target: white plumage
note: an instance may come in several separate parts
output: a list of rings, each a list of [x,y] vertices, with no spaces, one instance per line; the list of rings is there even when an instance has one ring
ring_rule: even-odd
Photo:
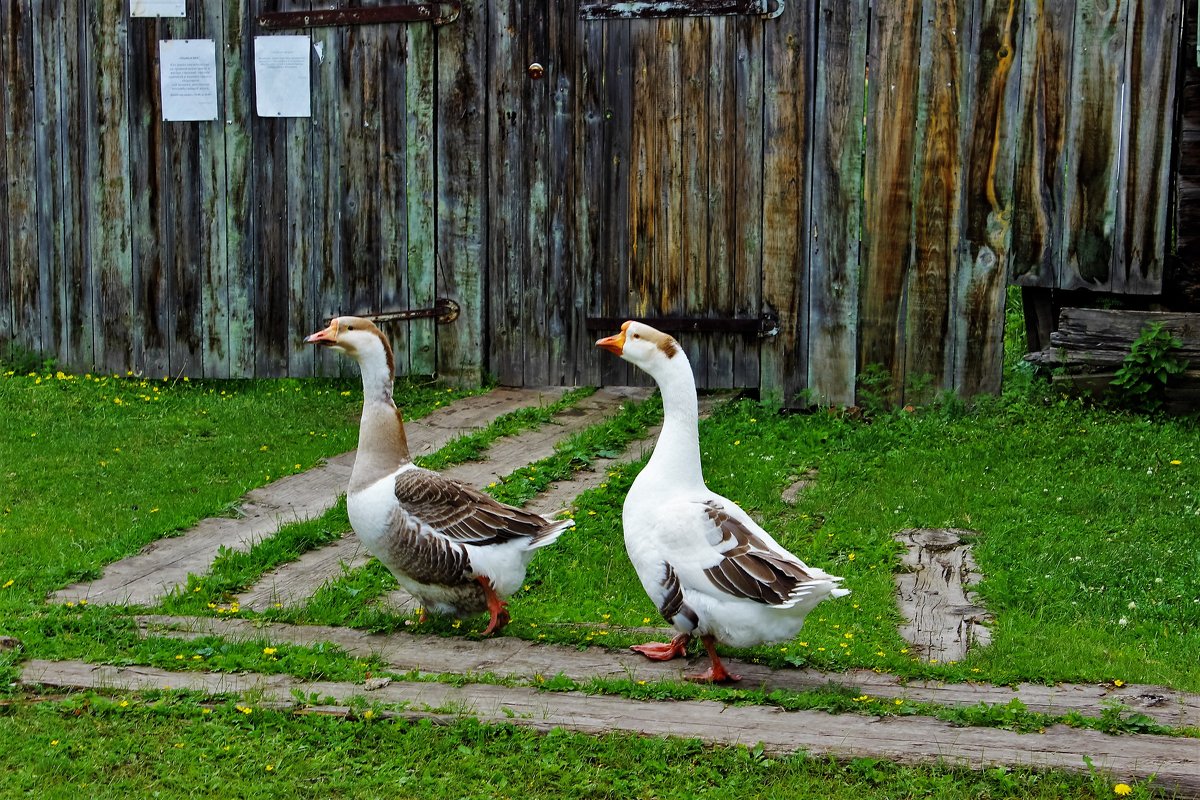
[[[500,630],[510,619],[504,599],[522,586],[528,565],[537,549],[554,542],[574,521],[554,521],[499,502],[479,491],[411,463],[402,418],[393,400],[394,363],[389,341],[370,320],[355,317],[340,317],[304,340],[344,352],[359,363],[365,391],[358,448],[346,500],[351,525],[367,550],[389,568],[399,583],[429,611],[463,616],[487,610],[491,617],[485,635]]]
[[[680,634],[670,643],[650,643],[633,649],[661,661],[683,655],[692,637],[700,637],[711,657],[711,668],[693,679],[709,681],[738,680],[723,667],[714,647],[717,641],[737,648],[791,639],[800,629],[808,612],[824,599],[850,593],[839,585],[842,579],[805,564],[780,545],[734,502],[712,491],[704,484],[699,449],[697,400],[694,380],[687,357],[672,337],[642,323],[626,322],[619,333],[596,343],[652,375],[663,397],[664,423],[651,458],[632,485],[623,507],[625,547],[644,588],[658,609]]]

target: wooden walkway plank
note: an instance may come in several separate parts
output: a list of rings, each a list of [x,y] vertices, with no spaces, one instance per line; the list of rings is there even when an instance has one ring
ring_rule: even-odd
[[[698,653],[692,661],[654,662],[628,651],[541,644],[504,636],[483,640],[416,635],[408,633],[377,634],[341,627],[292,625],[237,618],[148,615],[136,617],[141,634],[189,640],[208,636],[309,646],[324,642],[334,644],[355,657],[377,656],[399,673],[414,670],[428,673],[493,674],[498,677],[528,680],[560,674],[576,682],[600,678],[655,681],[678,680],[704,660]],[[795,692],[839,686],[880,699],[935,703],[951,707],[1009,703],[1016,698],[1031,712],[1059,714],[1072,711],[1097,718],[1115,702],[1167,726],[1200,726],[1200,696],[1156,686],[1083,684],[1059,685],[1023,684],[1013,687],[968,683],[956,684],[909,679],[865,669],[833,673],[810,669],[776,669],[728,657],[730,671],[743,675],[742,686]]]
[[[945,662],[964,660],[969,651],[990,644],[991,632],[984,622],[991,622],[985,609],[973,602],[972,586],[980,581],[982,576],[970,553],[970,546],[959,537],[970,532],[950,529],[905,529],[894,535],[907,549],[901,560],[903,570],[895,575],[900,612],[909,620],[899,628],[901,636],[919,650],[923,658]]]
[[[365,685],[339,682],[307,682],[281,675],[172,672],[155,668],[95,666],[81,662],[31,661],[23,668],[21,682],[26,686],[123,691],[171,688],[215,693],[254,692],[257,703],[274,703],[293,709],[296,696],[331,698],[341,706],[358,697],[379,704],[405,707],[404,716],[446,715],[446,709],[487,722],[531,726],[538,730],[559,728],[597,735],[615,730],[647,735],[688,737],[721,744],[761,744],[767,752],[885,758],[908,764],[944,763],[971,768],[1002,766],[1091,771],[1087,759],[1119,781],[1151,780],[1156,786],[1194,796],[1200,794],[1200,777],[1194,740],[1148,735],[1115,737],[1098,732],[1055,726],[1042,734],[1024,734],[992,728],[962,728],[927,717],[875,717],[853,714],[830,715],[820,711],[785,711],[769,706],[731,706],[712,701],[650,701],[479,684],[458,687],[441,683],[394,681],[369,691]]]
[[[330,459],[324,466],[284,478],[246,494],[239,506],[240,518],[207,518],[179,537],[157,540],[139,553],[110,565],[99,580],[71,585],[51,595],[51,602],[77,602],[82,599],[94,604],[153,605],[173,588],[185,583],[189,573],[205,573],[222,547],[243,552],[287,523],[313,518],[326,512],[344,492],[354,459],[353,451]],[[499,389],[486,395],[466,398],[405,426],[413,456],[435,451],[464,430],[486,426],[497,417],[524,405],[543,402],[564,393],[566,389]]]
[[[520,467],[552,454],[558,442],[612,414],[625,399],[646,399],[650,389],[615,387],[601,390],[555,416],[553,422],[538,429],[503,439],[488,450],[488,459],[478,462],[469,462],[442,471],[443,475],[480,488]],[[276,604],[299,605],[326,583],[340,576],[345,569],[355,569],[366,564],[370,557],[353,534],[348,532],[342,540],[306,553],[298,559],[271,571],[238,597],[240,608],[262,611]],[[397,609],[412,608],[411,596],[397,589],[386,601]]]

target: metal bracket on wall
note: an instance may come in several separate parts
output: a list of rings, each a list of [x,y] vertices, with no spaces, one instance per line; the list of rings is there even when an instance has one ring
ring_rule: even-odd
[[[614,2],[610,0],[581,0],[579,7],[579,18],[587,20],[640,19],[709,16],[730,16],[734,15],[759,16],[768,19],[775,19],[784,12],[785,0],[634,0],[627,2]]]
[[[772,337],[779,333],[778,316],[771,312],[763,312],[759,318],[705,318],[671,317],[658,318],[632,317],[635,321],[641,322],[668,333],[730,333],[756,336],[760,338]],[[629,317],[587,317],[586,326],[589,331],[601,331],[612,332],[617,330]]]
[[[414,309],[363,315],[366,318],[378,323],[397,322],[428,318],[434,318],[439,325],[446,324],[453,322],[458,318],[461,309],[458,303],[452,300],[444,298],[437,298],[434,308],[420,309]]]
[[[436,27],[455,21],[461,12],[461,3],[457,0],[450,0],[446,2],[422,3],[387,6],[330,9],[289,12],[262,12],[256,18],[261,27],[268,30],[392,23],[411,23],[428,22]]]

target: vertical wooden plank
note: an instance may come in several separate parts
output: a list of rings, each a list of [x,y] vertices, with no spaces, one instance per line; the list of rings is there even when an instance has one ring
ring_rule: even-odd
[[[736,80],[735,20],[724,18],[709,19],[708,55],[707,118],[703,122],[708,143],[705,168],[705,202],[708,221],[705,233],[705,274],[702,294],[698,287],[692,302],[699,308],[705,303],[716,314],[731,318],[735,313],[737,288],[733,280],[737,217],[735,210],[740,201],[735,192],[736,176],[741,161],[743,121],[740,117]],[[704,375],[704,385],[711,385],[717,376],[725,376],[727,385],[733,384],[736,343],[733,338],[712,336],[707,353],[707,362],[702,373],[700,365],[696,365],[697,376]]]
[[[6,345],[11,341],[16,327],[11,300],[12,278],[14,274],[12,262],[9,204],[8,149],[7,142],[11,141],[6,114],[1,131],[5,134],[5,145],[0,147],[0,341]],[[0,69],[6,78],[0,81],[0,108],[9,108],[12,104],[12,94],[17,85],[8,77],[11,55],[11,44],[16,38],[13,31],[12,5],[0,2]]]
[[[681,306],[689,316],[699,313],[720,313],[710,302],[708,238],[709,220],[710,107],[708,100],[713,74],[709,61],[713,19],[695,17],[681,20],[680,63],[680,82],[681,100],[680,153],[682,164],[680,254],[682,287]],[[711,386],[711,351],[723,344],[714,336],[693,334],[683,337],[683,345],[694,371],[698,385]]]
[[[1017,108],[1018,137],[1014,189],[1010,280],[1022,286],[1057,287],[1062,257],[1065,178],[1065,155],[1068,109],[1072,102],[1070,91],[1071,49],[1074,23],[1074,0],[1042,0],[1024,4],[1024,18],[1022,23],[1021,90]]]
[[[948,388],[952,382],[951,299],[958,266],[958,249],[961,230],[963,154],[960,144],[970,57],[971,0],[923,0],[922,16],[927,23],[922,38],[918,92],[913,193],[914,197],[912,255],[905,281],[903,384],[898,387],[903,402],[926,403],[937,390]],[[901,375],[892,373],[899,384]]]
[[[229,291],[229,218],[226,212],[228,189],[226,129],[233,124],[229,107],[230,84],[226,78],[218,88],[218,120],[199,126],[199,202],[201,247],[199,270],[201,274],[201,357],[200,374],[209,378],[228,378],[231,374],[229,331],[230,324]],[[225,78],[228,70],[229,49],[226,25],[227,2],[204,4],[202,25],[207,37],[214,40],[219,78]]]
[[[381,47],[379,60],[374,66],[375,80],[388,88],[378,99],[379,172],[376,179],[379,198],[380,282],[379,310],[389,311],[417,307],[410,299],[408,247],[409,207],[407,176],[410,153],[408,138],[408,107],[410,59],[415,56],[409,50],[409,38],[404,26],[388,26],[379,31]],[[409,342],[410,328],[405,322],[385,326],[395,347],[399,347],[398,370],[410,373]]]
[[[812,196],[810,251],[810,276],[808,284],[809,346],[808,385],[815,403],[846,406],[854,404],[856,372],[860,226],[862,215],[862,110],[865,104],[867,43],[867,0],[829,0],[820,4],[816,65],[816,110],[811,180]]]
[[[248,169],[251,184],[247,191],[253,210],[246,233],[251,237],[252,270],[255,277],[253,303],[248,310],[253,326],[253,372],[245,375],[263,378],[287,375],[290,330],[289,319],[290,305],[289,292],[290,284],[286,217],[293,180],[287,161],[287,135],[289,120],[282,118],[261,118],[253,111],[250,123],[251,145]],[[250,54],[246,64],[248,75],[252,68],[253,38],[248,36],[246,41]]]
[[[1130,5],[1125,55],[1127,80],[1121,116],[1124,124],[1119,172],[1116,236],[1120,244],[1114,264],[1113,291],[1131,294],[1156,294],[1162,290],[1165,249],[1169,237],[1168,216],[1173,129],[1176,111],[1176,88],[1178,65],[1181,0],[1154,0]]]
[[[555,385],[579,385],[586,363],[594,361],[584,323],[587,280],[586,268],[574,251],[576,216],[574,206],[579,192],[574,151],[579,65],[578,17],[577,0],[553,0],[548,5],[546,82],[548,94],[548,132],[546,170],[548,183],[546,233],[546,323],[548,354],[548,383]]]
[[[590,274],[586,310],[590,316],[616,316],[628,312],[628,255],[631,230],[629,220],[632,93],[632,68],[629,21],[581,23],[581,83],[578,93],[581,110],[576,128],[575,151],[579,174],[588,178],[579,183],[576,200],[577,258]],[[619,386],[634,379],[628,365],[619,359],[606,357],[591,347],[590,362],[597,378],[587,381]]]
[[[308,169],[312,181],[313,225],[313,263],[309,284],[312,301],[309,307],[318,325],[334,316],[351,312],[343,259],[344,244],[339,219],[342,207],[342,168],[344,157],[341,114],[342,81],[339,73],[345,37],[340,29],[331,27],[310,29],[319,64],[313,78],[313,106],[311,160]],[[320,375],[348,375],[350,368],[337,354],[323,350],[315,356],[315,372]]]
[[[763,248],[764,78],[764,21],[750,17],[739,17],[734,19],[734,81],[736,104],[735,118],[739,128],[733,188],[733,271],[730,276],[734,301],[732,317],[756,317],[763,306]],[[753,337],[734,337],[732,386],[751,387],[760,385],[759,341]]]
[[[809,370],[808,355],[807,275],[808,269],[809,180],[812,76],[809,68],[813,35],[813,16],[805,6],[788,4],[782,16],[765,24],[764,133],[763,137],[762,286],[763,309],[778,315],[778,334],[761,345],[761,396],[774,404],[797,405],[797,396],[804,388]]]
[[[912,134],[920,60],[921,4],[918,0],[885,0],[875,3],[871,21],[865,167],[859,357],[859,373],[876,365],[891,374],[894,390],[890,399],[898,401],[904,377],[904,296],[912,237],[912,178],[915,139]]]
[[[964,210],[961,259],[952,303],[954,369],[951,387],[964,397],[1000,391],[1002,377],[1005,288],[1009,268],[1015,161],[1019,138],[1015,110],[1020,93],[1019,31],[1020,19],[1016,0],[976,0],[973,12],[971,52],[976,54],[967,86],[970,114],[965,156]]]
[[[1112,288],[1117,202],[1117,176],[1121,130],[1120,100],[1124,78],[1124,60],[1129,2],[1124,0],[1078,0],[1074,27],[1072,81],[1071,95],[1073,100],[1069,117],[1066,155],[1065,234],[1065,260],[1060,280],[1060,288],[1070,289],[1081,288],[1104,291]]]
[[[59,364],[68,367],[64,344],[65,329],[64,312],[66,290],[62,273],[65,256],[63,178],[62,173],[63,147],[63,125],[60,113],[62,83],[60,56],[62,48],[62,11],[41,5],[33,19],[33,78],[36,143],[35,157],[38,193],[37,213],[38,245],[38,316],[41,322],[41,350],[44,355],[56,358]]]
[[[36,91],[35,87],[34,16],[30,0],[10,3],[3,33],[6,38],[2,80],[6,84],[4,122],[8,196],[5,245],[7,251],[8,277],[12,319],[11,334],[13,343],[34,353],[43,354],[43,343],[47,337],[40,309],[42,288],[39,261],[38,224],[39,206]]]
[[[125,55],[128,45],[125,11],[119,4],[96,3],[90,6],[87,22],[90,53],[89,73],[81,88],[95,101],[89,106],[88,167],[88,255],[97,281],[97,359],[102,367],[111,371],[124,371],[133,363],[132,323],[134,282],[132,252],[129,233],[131,224],[128,124],[129,117],[125,91],[127,79]]]
[[[524,285],[523,265],[529,264],[528,237],[529,189],[527,128],[534,123],[527,118],[525,56],[524,4],[513,0],[491,3],[488,48],[488,95],[492,104],[489,116],[489,180],[488,273],[490,349],[489,358],[491,371],[502,385],[524,385],[523,338],[537,333],[526,329],[523,313],[524,294],[533,289]]]
[[[89,370],[97,364],[96,352],[95,279],[90,262],[85,208],[88,191],[87,148],[81,144],[89,136],[86,84],[90,54],[87,27],[88,16],[83,6],[60,14],[63,31],[59,62],[61,77],[60,81],[61,115],[64,124],[62,176],[64,212],[64,261],[61,272],[64,287],[65,363],[77,370]]]
[[[1176,154],[1177,184],[1173,220],[1176,237],[1176,254],[1182,263],[1173,265],[1166,275],[1167,284],[1172,292],[1182,291],[1196,303],[1200,303],[1200,64],[1197,59],[1187,55],[1197,52],[1198,21],[1200,10],[1195,4],[1184,3],[1183,38],[1181,72],[1180,124],[1175,142]]]
[[[169,211],[165,216],[168,255],[167,264],[171,289],[167,349],[170,375],[200,376],[203,371],[203,327],[204,323],[203,292],[204,250],[206,243],[202,237],[200,139],[202,130],[220,128],[220,121],[163,125],[160,108],[157,104],[153,122],[164,127],[164,154],[162,161],[167,170],[164,200]],[[167,38],[210,38],[199,8],[189,7],[187,18],[164,20]],[[153,73],[149,89],[152,98],[159,98],[157,70]]]
[[[253,135],[256,123],[253,98],[253,28],[251,0],[224,0],[225,44],[224,75],[224,92],[226,193],[223,211],[226,217],[226,250],[229,371],[231,377],[254,377],[257,359],[255,338],[258,331],[255,320],[260,276],[256,238],[260,217],[255,208],[254,142]]]
[[[171,230],[173,210],[168,197],[172,178],[163,159],[168,148],[169,127],[188,127],[196,123],[163,123],[155,67],[159,40],[166,37],[166,25],[155,18],[130,18],[125,59],[127,81],[125,89],[128,131],[130,198],[129,232],[133,270],[132,304],[127,324],[132,332],[132,367],[150,378],[170,373],[168,346],[173,308],[171,273],[166,263],[172,251]]]
[[[486,39],[488,27],[488,2],[465,2],[455,24],[437,30],[437,107],[439,111],[436,129],[436,240],[438,295],[455,300],[461,308],[459,320],[437,332],[437,365],[440,378],[455,386],[477,386],[483,379],[485,293],[483,280],[487,238],[486,119]]]
[[[331,157],[341,160],[341,204],[336,217],[344,247],[341,265],[347,280],[344,313],[364,314],[376,311],[379,301],[379,248],[377,179],[378,171],[376,132],[370,127],[377,111],[377,96],[371,67],[375,63],[373,26],[352,25],[341,28],[341,49],[335,62],[340,84],[339,104],[341,109],[338,142]],[[398,371],[406,373],[408,364],[405,341],[401,339],[392,343],[398,351]]]
[[[658,21],[631,20],[630,43],[634,67],[631,103],[632,107],[632,136],[630,144],[629,226],[631,230],[628,267],[630,291],[628,312],[634,316],[656,316],[662,312],[654,302],[656,281],[655,265],[661,260],[658,250],[662,236],[659,230],[659,160],[666,149],[657,141],[662,132],[658,117],[658,83],[663,76],[659,75],[657,29]]]
[[[524,291],[520,299],[522,327],[517,343],[522,348],[516,351],[523,364],[523,383],[534,387],[550,383],[550,337],[547,324],[549,293],[559,291],[560,287],[550,287],[548,280],[549,251],[547,245],[550,170],[549,135],[550,83],[554,78],[553,66],[539,79],[527,73],[528,66],[537,62],[547,69],[549,51],[549,10],[552,0],[534,0],[522,4],[517,45],[518,55],[514,68],[514,78],[521,86],[524,149],[526,192],[523,221],[517,234],[525,239],[523,249],[527,257],[513,266],[519,270]]]
[[[284,160],[289,166],[286,179],[286,216],[281,225],[286,232],[282,253],[287,265],[287,301],[286,326],[279,344],[286,354],[286,374],[292,377],[309,377],[315,373],[319,349],[303,343],[303,338],[322,324],[321,314],[314,293],[314,242],[319,237],[317,220],[314,213],[314,197],[318,180],[325,180],[312,173],[312,146],[315,121],[319,112],[314,103],[311,118],[289,118],[284,122],[285,140],[277,145],[285,151]],[[306,11],[312,8],[311,0],[281,0],[278,6],[279,11]],[[315,85],[321,67],[316,48],[310,47],[308,53],[311,81]],[[311,36],[312,30],[299,32]]]
[[[434,106],[436,34],[430,24],[405,25],[407,40],[406,85],[407,125],[406,150],[407,207],[407,260],[410,304],[417,308],[431,308],[436,300],[436,231],[434,217],[436,207]],[[414,374],[431,375],[437,372],[436,322],[430,318],[408,323],[409,370]]]

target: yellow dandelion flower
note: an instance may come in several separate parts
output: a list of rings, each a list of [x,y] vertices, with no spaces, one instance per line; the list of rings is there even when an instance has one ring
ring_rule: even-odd
[[[1114,785],[1113,790],[1116,795],[1123,796],[1129,795],[1132,791],[1132,787],[1124,783],[1118,783]]]
[[[1117,679],[1113,681],[1113,685],[1118,688],[1119,688],[1125,685],[1124,681],[1120,679]]]
[[[457,629],[461,628],[461,620],[455,620],[452,624],[452,628]]]
[[[1171,460],[1169,463],[1172,465],[1181,465],[1182,461],[1178,459],[1174,459],[1176,460]]]
[[[274,765],[270,764],[266,765],[265,770],[269,772],[274,771]]]
[[[10,587],[14,584],[14,579],[8,579],[0,588],[2,588],[6,589]]]
[[[121,708],[125,708],[129,706],[129,701],[127,700],[121,700],[118,705]]]
[[[237,711],[245,715],[250,715],[253,711],[252,707],[245,706],[239,705],[235,707]]]
[[[799,645],[803,647],[808,647],[809,645],[807,641],[802,641],[798,643],[800,644]]]
[[[273,655],[277,652],[277,648],[271,647],[264,647],[262,652],[266,655]]]
[[[854,634],[850,632],[846,632],[845,634],[844,632],[844,638],[848,639],[852,639],[854,638]]]
[[[175,657],[176,660],[181,660],[185,657],[181,654],[177,654]]]
[[[81,599],[77,602],[79,606],[86,606],[88,602],[87,599]]]
[[[903,700],[899,698],[898,698],[894,700],[894,705],[899,706],[903,704]]]
[[[375,715],[373,710],[368,709],[363,712],[363,719],[368,720],[372,719]]]
[[[850,561],[854,561],[856,557],[855,553],[851,552],[848,556],[848,560]]]
[[[58,739],[53,739],[55,740],[51,740],[50,745],[52,746],[56,746],[60,743]]]
[[[648,624],[652,621],[650,617],[644,617],[642,621],[642,624]]]
[[[864,702],[870,699],[868,694],[863,694],[853,699],[857,702]]]

